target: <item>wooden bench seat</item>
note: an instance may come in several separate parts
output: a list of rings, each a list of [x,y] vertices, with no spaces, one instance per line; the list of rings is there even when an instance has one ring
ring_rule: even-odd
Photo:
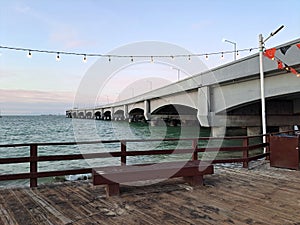
[[[194,161],[182,162],[166,162],[154,164],[148,164],[125,166],[115,166],[103,167],[94,169],[92,174],[93,180],[93,185],[106,185],[106,190],[107,196],[119,195],[119,185],[122,183],[137,181],[153,180],[160,179],[165,179],[177,177],[182,177],[191,185],[203,185],[203,175],[208,174],[214,174],[214,169],[212,165],[204,164],[202,161],[201,165],[199,160],[192,160]]]

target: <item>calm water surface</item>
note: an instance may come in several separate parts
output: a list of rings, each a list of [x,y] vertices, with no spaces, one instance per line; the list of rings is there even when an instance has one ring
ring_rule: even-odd
[[[126,122],[115,122],[90,120],[70,119],[63,116],[3,116],[0,120],[0,144],[38,143],[49,142],[69,142],[93,140],[109,140],[132,139],[148,139],[159,138],[198,137],[201,132],[201,136],[209,136],[209,130],[190,127],[185,128],[177,127],[153,127],[141,124],[130,124]],[[114,143],[112,144],[82,145],[78,146],[42,146],[38,148],[38,155],[68,154],[115,151],[120,151],[120,143]],[[95,160],[62,161],[56,162],[43,162],[39,163],[38,171],[43,171],[80,168],[103,165],[109,165],[117,162],[120,159],[99,159]],[[168,142],[131,143],[127,145],[128,150],[140,150],[170,148],[190,147],[192,143],[183,141],[174,143]],[[0,158],[29,156],[29,147],[19,147],[17,148],[0,148]],[[0,174],[17,173],[29,172],[29,163],[20,163],[18,164],[12,164],[0,165]],[[143,156],[139,157],[132,157],[127,161],[130,163],[139,163],[163,160],[164,156],[155,156],[151,158]],[[8,183],[21,184],[27,184],[27,180],[21,180]],[[173,158],[184,157],[174,155]],[[7,181],[0,184],[7,185]]]

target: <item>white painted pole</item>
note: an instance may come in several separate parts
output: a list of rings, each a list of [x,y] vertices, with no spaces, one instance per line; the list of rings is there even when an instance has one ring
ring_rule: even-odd
[[[266,123],[265,106],[265,100],[264,83],[264,78],[263,61],[263,46],[264,42],[263,41],[263,37],[261,33],[259,36],[259,59],[260,75],[260,79],[261,97],[261,104],[262,128],[262,133],[263,135],[266,134]],[[263,143],[266,143],[266,136],[263,136]],[[266,153],[266,148],[264,148],[264,153]]]

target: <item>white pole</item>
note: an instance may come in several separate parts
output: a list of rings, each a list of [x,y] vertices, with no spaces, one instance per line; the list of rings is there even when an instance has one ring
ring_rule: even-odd
[[[259,36],[259,57],[260,75],[260,79],[261,97],[261,105],[262,123],[262,133],[263,135],[266,134],[266,123],[265,106],[265,101],[264,84],[264,78],[263,61],[263,46],[264,42],[263,41],[263,37],[261,33]],[[267,142],[266,141],[266,136],[263,136],[263,143]],[[264,153],[266,153],[266,148],[264,148]]]
[[[234,56],[234,62],[236,60],[237,52],[236,42],[235,44],[234,42],[234,54],[233,52]]]

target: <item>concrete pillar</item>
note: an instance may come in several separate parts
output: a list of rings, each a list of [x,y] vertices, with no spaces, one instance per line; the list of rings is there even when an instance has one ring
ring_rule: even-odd
[[[211,135],[214,137],[224,137],[226,132],[226,127],[211,127]]]
[[[111,107],[111,119],[113,122],[114,118],[114,109],[115,108]]]
[[[293,130],[293,126],[280,126],[279,128],[279,132],[283,132]]]
[[[251,136],[260,135],[261,133],[261,127],[247,127],[247,136]]]
[[[104,120],[104,109],[102,109],[104,108],[100,109],[101,116],[100,114],[101,118],[100,119]]]
[[[149,100],[145,100],[144,103],[144,116],[147,121],[150,120],[151,120],[150,104],[150,101]]]
[[[210,125],[209,117],[210,113],[210,90],[208,86],[206,86],[198,88],[198,100],[197,113],[197,117],[201,125],[202,126],[209,127]]]
[[[124,105],[124,120],[128,120],[129,119],[128,106],[129,105]]]

